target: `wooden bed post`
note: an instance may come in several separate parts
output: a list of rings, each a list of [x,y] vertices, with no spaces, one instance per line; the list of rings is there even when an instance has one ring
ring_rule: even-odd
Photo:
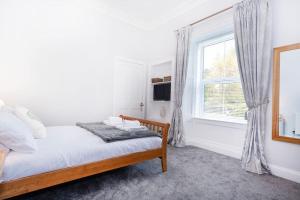
[[[167,170],[167,147],[168,133],[170,124],[167,124],[163,127],[162,132],[162,155],[161,160],[162,172],[166,172]]]

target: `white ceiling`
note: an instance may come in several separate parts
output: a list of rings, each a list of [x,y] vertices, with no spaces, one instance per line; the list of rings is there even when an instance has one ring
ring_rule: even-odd
[[[169,21],[175,17],[189,11],[196,6],[203,3],[208,0],[99,0],[106,8],[109,14],[120,19],[121,20],[136,26],[143,29],[150,30],[156,28],[156,27]]]

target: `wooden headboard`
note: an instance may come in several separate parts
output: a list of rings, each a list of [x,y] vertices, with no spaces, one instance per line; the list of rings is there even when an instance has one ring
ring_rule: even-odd
[[[151,130],[160,134],[161,134],[162,138],[162,147],[163,153],[165,156],[166,157],[167,146],[168,138],[168,133],[170,125],[169,123],[156,122],[156,121],[149,120],[132,117],[121,115],[120,116],[121,118],[125,120],[137,120],[143,125],[147,127]]]
[[[140,122],[141,124],[141,125],[145,126],[151,130],[155,132],[163,134],[163,132],[169,133],[168,132],[170,125],[169,123],[165,123],[159,122],[143,119],[132,117],[121,115],[120,116],[121,118],[125,120],[136,120]]]

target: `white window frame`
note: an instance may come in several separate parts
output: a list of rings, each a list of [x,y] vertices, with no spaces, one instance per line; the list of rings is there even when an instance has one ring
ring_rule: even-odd
[[[204,85],[206,84],[213,83],[217,84],[218,83],[241,83],[239,78],[237,77],[228,77],[220,79],[217,79],[203,80],[204,63],[203,56],[204,48],[221,42],[226,42],[226,41],[234,39],[234,35],[233,33],[229,33],[224,35],[218,36],[211,39],[200,42],[197,43],[195,51],[196,55],[196,64],[195,83],[194,81],[195,86],[194,97],[193,110],[193,114],[194,118],[205,120],[208,120],[216,122],[220,121],[223,122],[228,122],[241,124],[245,124],[248,122],[244,119],[238,118],[237,117],[223,116],[209,115],[211,114],[204,113]]]

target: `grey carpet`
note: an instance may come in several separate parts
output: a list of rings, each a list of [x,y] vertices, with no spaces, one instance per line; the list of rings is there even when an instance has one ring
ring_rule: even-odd
[[[16,199],[33,200],[55,200],[86,200],[90,199],[95,200],[104,200],[108,199],[121,200],[152,200],[161,199],[165,200],[190,199],[217,200],[244,200],[248,199],[263,200],[300,200],[300,184],[269,175],[265,175],[261,176],[246,172],[241,169],[239,160],[198,148],[189,146],[184,148],[168,148],[168,171],[165,175],[161,173],[160,159],[145,162],[135,166],[131,166],[64,184],[25,195]]]

